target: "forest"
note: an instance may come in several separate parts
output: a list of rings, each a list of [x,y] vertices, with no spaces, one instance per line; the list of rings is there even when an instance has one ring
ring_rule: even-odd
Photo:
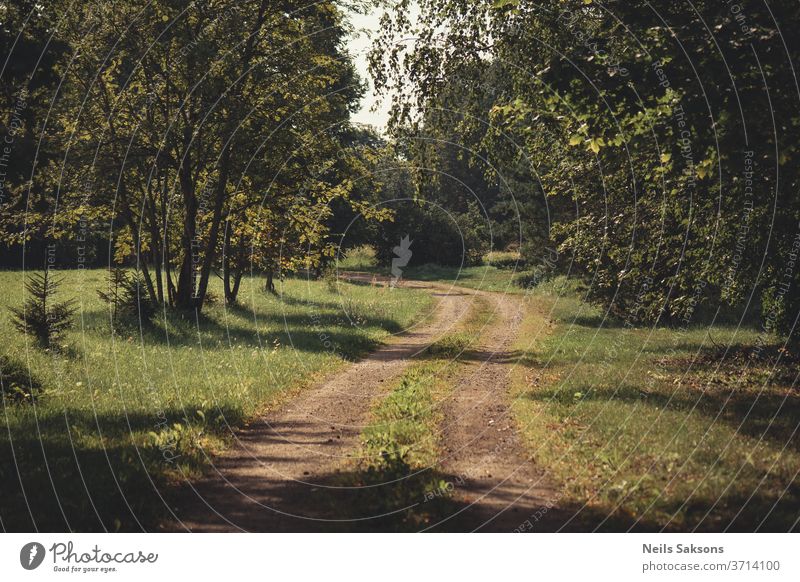
[[[208,481],[211,468],[245,472],[229,463],[246,427],[277,418],[297,428],[304,402],[327,402],[343,465],[284,459],[293,483],[270,480],[269,503],[331,519],[334,506],[353,520],[343,529],[471,530],[478,521],[506,531],[526,529],[524,516],[492,521],[501,500],[464,512],[465,499],[489,486],[474,471],[500,476],[522,457],[537,485],[528,507],[545,530],[796,530],[800,521],[798,347],[800,308],[800,5],[794,0],[316,0],[53,0],[0,2],[0,304],[2,403],[0,526],[5,530],[143,530],[206,527],[185,490]],[[460,442],[453,418],[483,435],[484,419],[458,400],[459,384],[487,391],[484,412],[498,405],[520,441],[485,469],[443,452],[490,445]],[[360,489],[355,498],[310,500],[298,484],[309,473],[327,486]],[[350,46],[357,16],[376,19],[364,71]],[[396,374],[367,369],[359,380],[347,375],[401,341]],[[358,412],[330,395],[375,387]],[[357,112],[389,106],[385,127],[356,122]],[[211,485],[197,490],[232,514],[242,508]],[[255,520],[244,529],[306,528]],[[468,371],[476,361],[494,376]],[[265,448],[270,459],[289,453]]]

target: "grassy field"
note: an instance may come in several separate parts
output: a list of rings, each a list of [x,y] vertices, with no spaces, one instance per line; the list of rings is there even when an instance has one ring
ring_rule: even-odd
[[[28,369],[35,384],[41,386],[35,402],[18,402],[3,398],[3,429],[0,435],[0,527],[9,530],[135,530],[151,526],[166,514],[172,483],[198,474],[206,464],[208,454],[225,445],[225,436],[235,427],[338,366],[374,347],[388,332],[400,330],[432,305],[429,295],[421,291],[294,280],[281,282],[277,297],[263,292],[259,279],[244,280],[239,305],[230,309],[218,303],[209,307],[198,321],[190,314],[161,313],[141,329],[135,322],[112,333],[107,308],[96,293],[104,284],[104,270],[66,272],[59,299],[76,298],[80,307],[76,326],[59,350],[47,352],[34,348],[12,325],[8,307],[21,305],[24,281],[20,272],[0,272],[3,387],[28,383]]]
[[[0,272],[3,387],[32,382],[41,387],[34,402],[3,401],[3,430],[0,434],[0,526],[9,530],[133,530],[149,528],[166,515],[175,483],[198,475],[207,464],[209,454],[223,447],[231,430],[374,346],[390,331],[398,331],[433,305],[427,292],[324,281],[286,280],[276,296],[262,292],[259,279],[245,280],[238,307],[211,304],[200,320],[174,313],[157,315],[153,324],[120,326],[112,334],[106,306],[96,296],[104,281],[104,271],[67,272],[61,298],[76,298],[80,304],[78,324],[58,351],[35,350],[12,326],[7,308],[22,303],[21,273]],[[558,487],[557,507],[573,517],[569,529],[782,530],[796,527],[800,512],[800,392],[796,389],[797,354],[778,351],[777,339],[753,327],[693,325],[686,328],[637,328],[604,318],[598,309],[583,302],[576,284],[559,277],[526,293],[527,312],[514,353],[513,412],[531,452]],[[446,496],[431,504],[418,502],[444,486],[437,471],[439,404],[447,395],[460,365],[458,355],[470,346],[491,314],[481,298],[461,327],[429,348],[428,357],[412,363],[372,413],[372,424],[364,430],[356,461],[335,478],[335,485],[361,485],[349,514],[391,512],[417,502],[418,508],[391,515],[381,529],[414,530],[450,510]],[[523,292],[511,270],[484,266],[463,270],[458,284],[490,290]],[[451,283],[453,270],[427,266],[406,275]],[[355,257],[352,266],[367,264],[370,257]],[[396,486],[372,487],[397,478]]]
[[[603,321],[600,311],[581,302],[573,286],[561,280],[540,286],[530,298],[529,310],[517,348],[522,358],[516,372],[515,413],[536,459],[562,487],[558,505],[575,514],[573,528],[700,530],[786,530],[796,526],[800,513],[800,441],[797,431],[800,420],[800,392],[796,389],[797,360],[785,352],[779,366],[777,338],[760,334],[758,329],[721,325],[678,328],[633,328],[614,321]],[[761,342],[767,342],[763,350],[754,349]]]

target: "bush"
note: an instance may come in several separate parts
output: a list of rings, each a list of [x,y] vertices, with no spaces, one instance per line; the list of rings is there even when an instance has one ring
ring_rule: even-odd
[[[63,280],[51,276],[47,268],[42,274],[36,272],[25,285],[28,297],[22,308],[11,308],[15,327],[21,332],[34,337],[42,347],[51,347],[73,324],[73,318],[75,311],[73,300],[57,303],[53,303],[53,298]]]
[[[363,245],[361,246],[345,250],[338,260],[336,265],[339,270],[366,270],[375,268],[377,265],[377,261],[375,248],[369,245]]]
[[[102,301],[108,304],[111,311],[112,320],[115,325],[124,322],[130,322],[134,321],[149,322],[155,312],[155,307],[146,294],[141,291],[145,285],[139,272],[129,273],[124,269],[116,268],[109,272],[107,279],[107,291],[98,290],[98,295]]]
[[[32,402],[40,391],[42,387],[40,383],[30,372],[28,368],[19,362],[7,356],[0,355],[0,388],[4,402],[8,401],[20,403],[25,402]]]
[[[484,256],[483,260],[483,264],[500,269],[521,269],[525,267],[526,263],[519,252],[511,251],[493,251]]]

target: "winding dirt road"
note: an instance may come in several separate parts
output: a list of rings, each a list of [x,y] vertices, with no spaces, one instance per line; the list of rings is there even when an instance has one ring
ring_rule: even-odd
[[[368,423],[370,408],[392,388],[392,382],[429,345],[452,329],[467,314],[477,294],[490,299],[496,312],[491,324],[484,329],[478,346],[464,364],[450,396],[443,404],[444,422],[441,427],[442,469],[460,483],[453,494],[461,509],[427,529],[465,531],[514,531],[545,507],[552,508],[555,492],[541,472],[525,453],[510,411],[509,387],[511,367],[518,356],[511,351],[523,313],[523,302],[518,296],[482,292],[409,281],[404,285],[430,289],[438,301],[431,323],[395,338],[370,356],[312,388],[273,413],[237,433],[235,445],[214,460],[213,470],[203,479],[189,486],[174,511],[180,520],[165,527],[174,531],[314,531],[349,522],[352,516],[338,515],[335,508],[315,502],[331,486],[331,478],[358,450],[360,430]]]
[[[235,445],[215,459],[212,471],[203,479],[191,485],[174,510],[179,519],[179,524],[168,524],[167,529],[198,531],[274,531],[314,528],[314,523],[326,518],[310,511],[312,504],[305,502],[325,485],[316,479],[332,474],[358,447],[358,439],[373,404],[390,390],[393,380],[429,345],[448,332],[469,310],[472,296],[421,283],[409,282],[406,287],[430,288],[436,297],[437,305],[430,323],[396,337],[371,355],[317,386],[309,389],[277,411],[236,433]]]

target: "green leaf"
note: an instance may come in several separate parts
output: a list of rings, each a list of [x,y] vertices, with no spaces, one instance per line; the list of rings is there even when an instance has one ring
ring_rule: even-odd
[[[589,142],[587,147],[595,154],[599,153],[600,149],[603,144],[602,138],[592,138]]]

